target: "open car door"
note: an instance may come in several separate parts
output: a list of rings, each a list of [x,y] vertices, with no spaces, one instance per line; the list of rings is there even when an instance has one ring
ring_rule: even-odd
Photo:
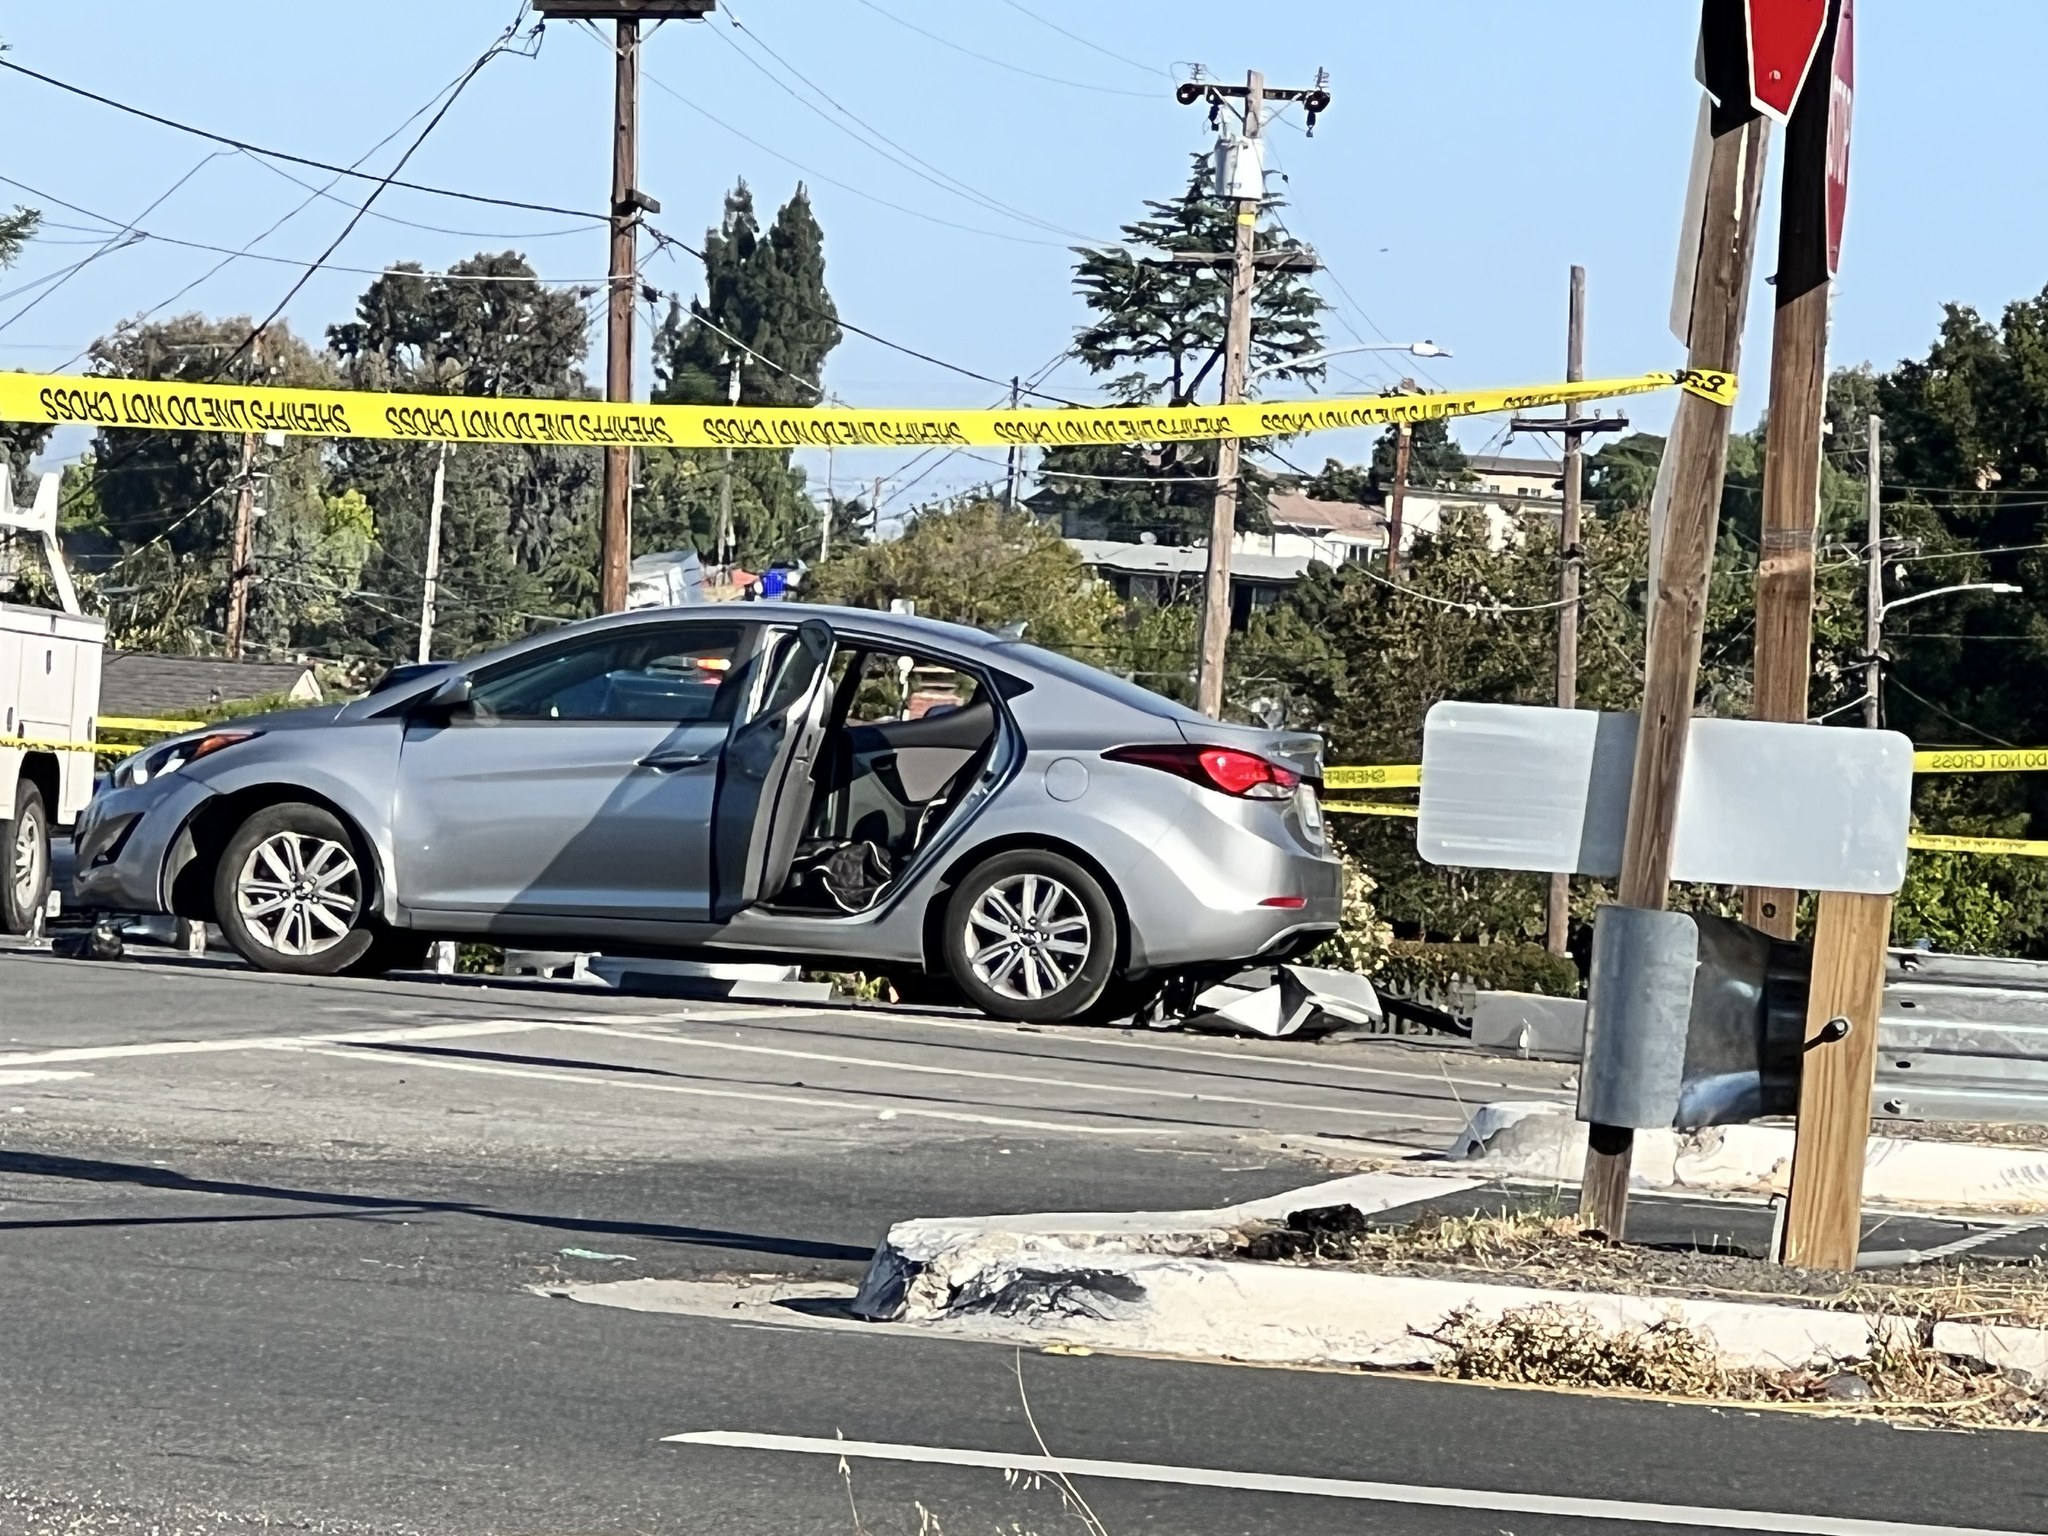
[[[714,814],[714,920],[725,920],[746,906],[775,895],[786,881],[814,798],[813,772],[827,728],[831,692],[828,665],[836,643],[829,625],[814,619],[771,641],[763,656],[764,671],[758,707],[735,722],[726,746]]]

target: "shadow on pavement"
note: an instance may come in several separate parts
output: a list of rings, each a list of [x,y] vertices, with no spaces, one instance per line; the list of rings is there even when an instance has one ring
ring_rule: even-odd
[[[807,1239],[635,1221],[504,1211],[468,1202],[411,1199],[308,1190],[196,1177],[165,1168],[36,1153],[0,1151],[0,1173],[139,1187],[185,1193],[304,1203],[334,1208],[326,1211],[212,1216],[122,1216],[0,1220],[0,1231],[106,1226],[146,1226],[389,1215],[457,1215],[566,1232],[632,1237],[696,1246],[806,1258],[863,1262],[871,1256],[870,1248]]]

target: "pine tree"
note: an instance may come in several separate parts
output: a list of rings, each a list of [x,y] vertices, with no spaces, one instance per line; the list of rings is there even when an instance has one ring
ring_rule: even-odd
[[[1075,354],[1096,374],[1112,374],[1108,391],[1122,403],[1184,406],[1220,392],[1231,279],[1228,264],[1172,264],[1160,260],[1175,253],[1223,253],[1233,248],[1235,205],[1212,196],[1213,161],[1197,154],[1186,189],[1174,201],[1147,201],[1147,215],[1122,227],[1127,245],[1158,256],[1140,258],[1127,249],[1077,249],[1075,287],[1095,317],[1076,335]],[[1214,487],[1214,443],[1051,449],[1039,467],[1046,486],[1031,499],[1035,511],[1104,536],[1131,538],[1149,532],[1162,542],[1183,543],[1206,538]],[[1319,379],[1321,364],[1289,364],[1322,349],[1320,314],[1326,306],[1302,274],[1278,270],[1261,272],[1253,303],[1249,365],[1258,381]],[[1262,254],[1307,250],[1271,220],[1282,204],[1269,198],[1255,248]],[[1239,515],[1248,526],[1263,526],[1266,479],[1248,464]]]

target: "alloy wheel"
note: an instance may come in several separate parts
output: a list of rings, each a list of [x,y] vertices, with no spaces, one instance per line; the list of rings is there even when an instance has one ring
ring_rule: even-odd
[[[44,878],[46,850],[42,827],[33,815],[22,815],[15,818],[11,855],[12,883],[15,908],[25,912],[36,903],[40,895]]]
[[[1011,999],[1034,1000],[1057,994],[1076,980],[1088,958],[1093,935],[1088,911],[1077,895],[1060,880],[1040,873],[1018,873],[1001,879],[984,891],[969,911],[965,946],[974,975],[994,992]]]
[[[248,855],[236,877],[235,892],[238,912],[245,926],[265,945],[282,955],[307,956],[320,954],[349,937],[362,901],[362,882],[357,862],[348,847],[326,838],[284,830],[259,843]]]

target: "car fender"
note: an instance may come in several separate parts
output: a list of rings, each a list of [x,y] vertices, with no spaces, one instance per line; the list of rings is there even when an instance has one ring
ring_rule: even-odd
[[[379,915],[387,921],[397,920],[402,904],[395,880],[396,867],[391,827],[401,730],[397,722],[353,725],[333,730],[295,730],[255,740],[194,766],[203,771],[192,774],[222,799],[264,791],[279,800],[302,797],[324,801],[353,825],[364,840],[375,865]]]

